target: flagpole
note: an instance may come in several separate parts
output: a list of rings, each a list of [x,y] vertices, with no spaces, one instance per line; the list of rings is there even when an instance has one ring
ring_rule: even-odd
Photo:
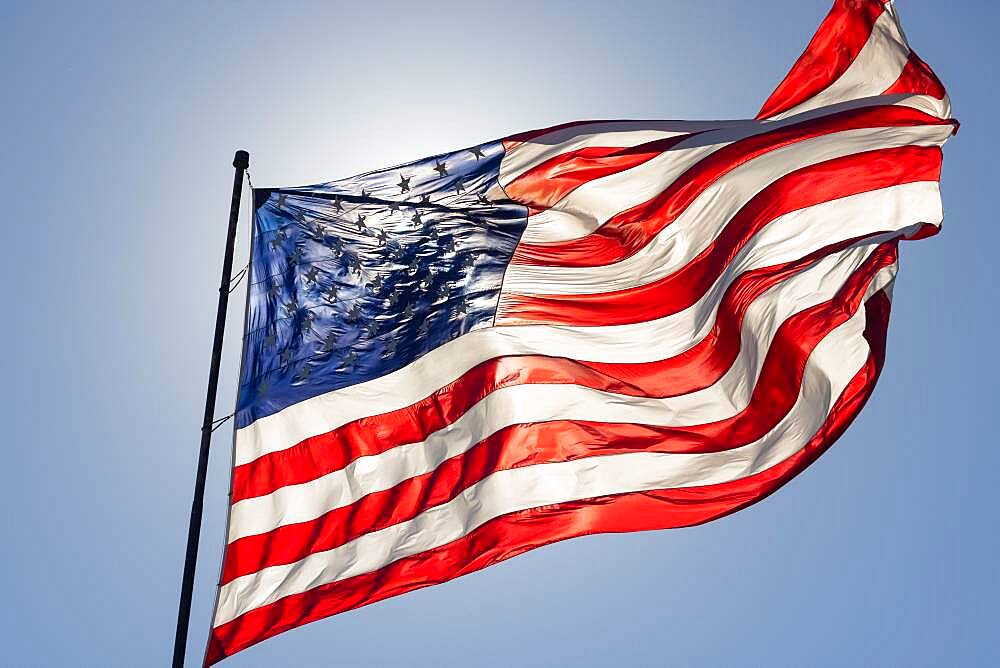
[[[244,175],[249,165],[249,153],[243,149],[235,152],[233,163],[235,170],[227,239],[220,286],[214,337],[204,415],[201,431],[201,441],[189,527],[173,654],[173,668],[183,668],[188,632],[195,572],[201,527],[205,485],[213,426],[221,356],[230,287],[235,241]]]

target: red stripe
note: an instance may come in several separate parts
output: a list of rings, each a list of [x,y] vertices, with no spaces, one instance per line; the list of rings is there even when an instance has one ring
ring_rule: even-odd
[[[942,100],[946,93],[945,88],[930,67],[915,54],[911,52],[908,57],[907,62],[900,76],[894,84],[884,91],[882,95],[901,94],[914,94],[927,95]]]
[[[868,322],[865,333],[873,354],[841,395],[821,429],[800,451],[780,464],[758,474],[724,484],[624,494],[535,508],[496,518],[456,541],[397,561],[377,571],[310,589],[251,611],[212,630],[205,665],[209,665],[276,634],[322,618],[420,588],[448,581],[546,544],[588,534],[647,530],[696,525],[725,515],[765,498],[818,458],[845,430],[869,397],[880,370],[888,313],[888,300],[881,291],[866,303]]]
[[[805,50],[793,66],[789,73],[764,104],[757,116],[758,119],[769,118],[793,108],[811,98],[829,86],[845,73],[868,41],[875,23],[884,11],[884,3],[878,0],[837,0]]]
[[[548,266],[567,266],[584,267],[606,265],[626,259],[648,244],[658,233],[671,223],[707,188],[732,170],[763,154],[813,138],[838,132],[866,128],[938,125],[951,123],[908,107],[884,106],[850,110],[784,127],[740,140],[713,152],[672,182],[655,198],[614,216],[598,229],[585,237],[561,242],[521,243],[513,255],[512,263]]]
[[[556,156],[531,168],[503,188],[510,198],[537,211],[552,206],[578,187],[589,181],[630,169],[658,156],[676,144],[693,135],[682,134],[630,147],[586,147]]]
[[[411,478],[389,490],[371,493],[352,505],[333,510],[315,520],[282,526],[270,532],[240,539],[227,546],[222,584],[269,566],[293,563],[309,554],[332,549],[367,533],[410,519],[432,507],[448,501],[496,471],[530,465],[574,460],[585,457],[643,451],[658,452],[712,452],[734,448],[756,441],[772,430],[797,402],[807,360],[819,342],[853,315],[876,271],[896,261],[896,244],[885,244],[854,273],[834,299],[801,312],[783,323],[768,351],[748,406],[735,416],[708,424],[676,427],[560,420],[530,425],[518,425],[498,431],[460,455],[448,460],[429,473]]]
[[[527,383],[572,383],[623,394],[663,397],[696,391],[716,381],[735,360],[739,350],[743,316],[750,304],[771,287],[809,266],[824,254],[825,250],[802,259],[775,267],[762,268],[742,275],[731,284],[720,301],[715,324],[709,335],[685,352],[672,358],[643,364],[626,364],[587,362],[541,356],[516,356],[489,360],[471,369],[458,379],[424,399],[402,409],[359,419],[329,432],[306,439],[286,449],[266,454],[250,462],[234,468],[232,502],[268,494],[281,487],[309,481],[342,468],[358,457],[378,454],[399,444],[423,441],[427,435],[452,423],[486,395],[503,387]]]
[[[694,304],[716,281],[737,254],[766,224],[787,213],[848,196],[911,182],[940,180],[941,152],[938,147],[907,146],[854,154],[802,168],[777,180],[753,197],[733,217],[713,242],[694,259],[672,274],[643,285],[617,291],[580,295],[523,295],[507,292],[501,294],[496,324],[561,324],[600,323],[604,325],[626,324],[651,320],[678,312]]]

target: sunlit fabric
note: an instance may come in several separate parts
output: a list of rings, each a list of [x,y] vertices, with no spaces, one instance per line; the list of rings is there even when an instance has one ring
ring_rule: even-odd
[[[838,0],[803,54],[754,119],[731,121],[587,121],[534,131],[343,180],[303,187],[256,190],[252,257],[227,544],[206,664],[210,664],[285,630],[408,591],[447,581],[548,543],[586,534],[690,526],[733,512],[767,496],[810,464],[841,435],[867,401],[881,369],[900,240],[932,236],[941,225],[941,147],[957,128],[943,85],[906,44],[893,6],[878,0]]]

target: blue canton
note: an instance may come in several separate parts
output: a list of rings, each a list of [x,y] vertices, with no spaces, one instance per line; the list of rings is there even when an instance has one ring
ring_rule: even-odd
[[[255,210],[244,358],[236,418],[238,428],[307,398],[389,374],[439,346],[467,332],[493,324],[503,275],[526,224],[527,209],[506,199],[497,183],[503,144],[496,142],[342,180],[307,187],[254,190]]]

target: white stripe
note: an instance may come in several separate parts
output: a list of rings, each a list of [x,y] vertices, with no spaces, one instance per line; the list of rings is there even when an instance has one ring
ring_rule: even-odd
[[[931,146],[943,144],[951,133],[951,126],[864,129],[840,132],[803,141],[767,153],[736,168],[710,185],[670,224],[664,227],[651,241],[628,258],[611,264],[593,267],[567,267],[540,265],[512,264],[508,267],[503,284],[504,292],[523,294],[585,294],[607,292],[649,283],[669,275],[686,265],[713,242],[725,228],[735,214],[751,199],[774,181],[804,167],[862,152],[906,146]],[[794,212],[775,220],[757,235],[765,234],[780,221],[782,226],[792,224],[808,225],[812,222]],[[896,196],[891,188],[880,191],[885,202]],[[851,206],[849,197],[834,201],[834,206]],[[820,224],[813,232],[813,237],[821,237],[827,228]],[[897,203],[889,208],[905,213],[911,208]],[[824,213],[831,203],[823,203],[810,208]],[[864,228],[865,215],[854,224]],[[605,199],[613,201],[615,196],[609,190]],[[619,191],[627,192],[626,184],[620,184]],[[828,243],[820,238],[820,246]],[[872,193],[863,193],[862,198]]]
[[[865,192],[825,202],[787,213],[769,222],[737,252],[732,261],[748,268],[759,268],[793,260],[836,242],[867,234],[908,227],[920,221],[939,226],[943,216],[938,181],[918,181]],[[618,263],[593,267],[552,267],[521,265],[508,267],[503,293],[525,295],[577,295],[596,294],[639,287],[670,276],[685,266],[715,239],[703,241],[691,234],[656,240],[628,259]],[[506,316],[502,297],[497,323]],[[706,232],[718,234],[704,217]],[[715,202],[718,209],[726,206],[721,202]]]
[[[607,222],[611,217],[651,199],[685,171],[705,156],[734,142],[777,129],[836,113],[872,106],[906,106],[940,118],[947,118],[951,108],[943,101],[925,95],[896,94],[888,96],[847,101],[829,107],[804,113],[794,118],[776,121],[747,121],[725,124],[679,143],[660,156],[627,170],[588,181],[545,210],[530,216],[521,240],[526,243],[549,243],[573,240],[586,236]],[[571,141],[565,146],[546,146],[549,153],[558,154],[574,150],[577,142]],[[504,156],[500,170],[522,150],[517,146]]]
[[[232,506],[229,541],[273,530],[280,526],[313,520],[334,509],[350,505],[368,494],[389,489],[405,480],[435,470],[443,461],[465,452],[489,436],[511,425],[561,420],[582,420],[613,423],[632,423],[675,427],[705,424],[730,418],[746,410],[777,329],[791,316],[834,296],[810,290],[814,284],[800,280],[800,292],[793,301],[787,293],[781,301],[764,297],[755,301],[745,315],[739,356],[718,381],[701,390],[669,398],[635,397],[573,385],[524,384],[506,387],[489,394],[454,423],[430,435],[425,441],[395,447],[377,455],[358,458],[345,468],[306,483],[284,487],[268,495],[242,500]],[[873,250],[870,246],[849,251],[841,263],[843,269],[860,266]],[[870,285],[866,298],[891,280],[895,268],[885,268]]]
[[[719,484],[757,474],[782,462],[800,449],[823,424],[836,400],[868,359],[869,350],[863,335],[865,320],[863,308],[819,345],[808,363],[826,373],[810,374],[810,382],[803,385],[795,406],[774,429],[758,441],[736,449],[712,453],[633,453],[592,457],[566,462],[543,464],[499,471],[470,487],[453,500],[422,513],[415,518],[364,535],[338,548],[310,555],[295,563],[270,567],[236,579],[221,587],[214,626],[219,626],[244,613],[295,593],[377,570],[397,560],[432,549],[462,537],[492,519],[520,510],[602,496],[649,490]]]
[[[772,119],[784,119],[809,110],[827,106],[842,101],[879,95],[897,81],[906,64],[910,51],[899,25],[895,11],[890,5],[876,21],[868,40],[855,59],[843,74],[826,88],[794,108],[776,115]]]
[[[544,243],[566,241],[587,236],[618,214],[653,198],[697,163],[732,142],[723,142],[690,147],[678,146],[633,168],[589,181],[576,188],[551,207],[529,217],[522,238],[523,243]]]
[[[941,119],[950,119],[952,112],[950,98],[946,93],[943,98],[939,99],[929,95],[902,93],[903,94],[883,95],[876,99],[888,100],[893,99],[897,101],[891,102],[896,106],[906,106]]]
[[[710,332],[723,293],[744,269],[730,262],[718,281],[692,307],[660,319],[639,324],[581,327],[536,325],[497,327],[474,331],[447,343],[401,369],[376,379],[313,397],[292,405],[275,414],[261,418],[236,432],[235,465],[245,464],[265,454],[285,449],[309,437],[325,433],[362,417],[403,408],[430,395],[484,361],[501,356],[538,354],[588,361],[630,363],[648,362],[670,358],[694,346]],[[780,283],[769,291],[775,300],[795,300],[797,280],[810,281],[815,291],[830,295],[843,281],[842,252],[822,259],[801,274]]]
[[[565,153],[591,147],[631,147],[684,134],[718,129],[722,127],[746,125],[746,121],[678,121],[664,120],[660,121],[640,120],[636,121],[600,121],[558,129],[514,146],[507,150],[500,168],[499,181],[504,187],[525,172],[553,158]]]

